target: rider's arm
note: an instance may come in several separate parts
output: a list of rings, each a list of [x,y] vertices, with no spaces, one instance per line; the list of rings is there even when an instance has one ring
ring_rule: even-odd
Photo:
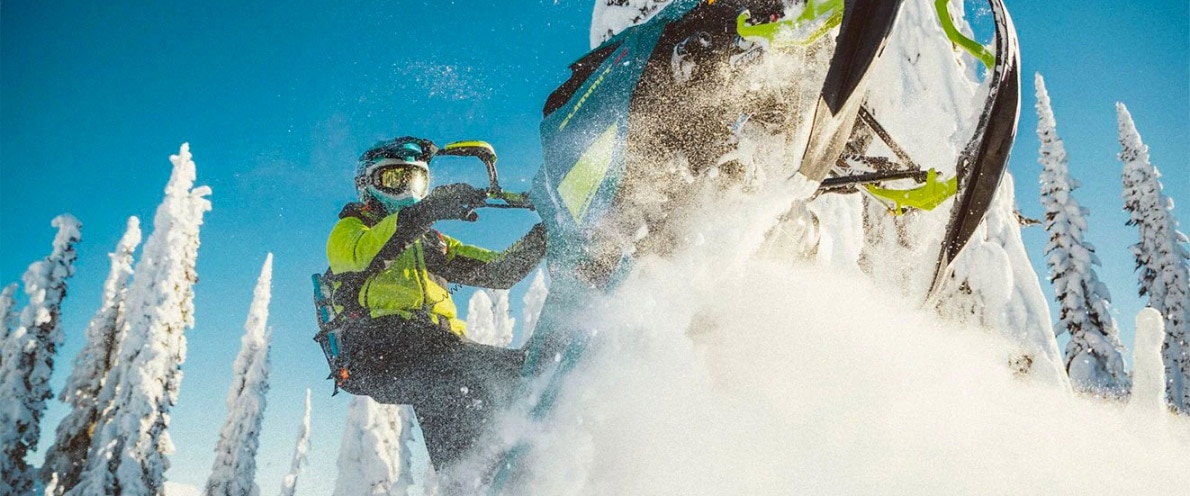
[[[497,253],[481,248],[465,244],[447,236],[442,236],[447,245],[447,268],[441,275],[451,281],[471,286],[499,289],[508,289],[527,276],[539,263],[545,255],[546,243],[545,229],[541,224],[537,224],[523,237],[503,252]]]
[[[328,260],[333,273],[338,274],[345,272],[357,272],[366,270],[380,252],[388,243],[397,229],[397,215],[390,215],[371,227],[367,226],[360,218],[349,216],[341,218],[333,228],[327,243]]]
[[[333,229],[328,242],[327,250],[331,268],[333,273],[354,272],[367,271],[376,260],[393,260],[411,244],[425,234],[436,219],[430,202],[423,202],[387,216],[374,225],[369,227],[362,219],[361,211],[364,207],[358,204],[349,204],[340,215],[340,219]]]
[[[386,217],[370,227],[362,220],[362,213],[367,207],[359,203],[348,204],[340,214],[340,220],[333,229],[328,242],[328,256],[333,273],[367,271],[375,261],[393,260],[414,242],[428,232],[435,221],[446,219],[463,219],[486,198],[486,191],[464,184],[452,184],[435,188],[427,198]],[[483,263],[489,260],[481,256]]]

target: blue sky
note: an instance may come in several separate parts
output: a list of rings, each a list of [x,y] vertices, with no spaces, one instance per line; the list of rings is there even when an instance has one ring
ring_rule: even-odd
[[[197,325],[191,332],[181,398],[172,422],[177,451],[170,479],[199,485],[208,473],[231,369],[259,269],[267,251],[275,254],[272,314],[273,376],[258,480],[266,492],[274,491],[289,461],[305,388],[314,387],[314,473],[298,485],[308,494],[327,493],[333,474],[346,397],[329,398],[322,358],[312,340],[309,275],[325,267],[324,240],[340,206],[354,195],[350,180],[356,156],[375,140],[410,133],[439,141],[482,138],[496,145],[506,188],[523,189],[542,157],[537,130],[542,100],[569,74],[565,66],[586,52],[592,1],[536,0],[507,4],[472,1],[341,2],[302,0],[281,5],[223,0],[188,6],[178,2],[111,3],[14,1],[0,3],[0,283],[16,282],[28,264],[49,252],[52,216],[69,211],[82,221],[84,240],[64,314],[67,341],[58,363],[69,364],[87,321],[98,305],[108,260],[129,215],[139,215],[147,232],[170,170],[167,156],[189,141],[198,167],[198,182],[213,187],[213,210],[206,216],[198,265]],[[1137,236],[1121,211],[1114,102],[1127,104],[1186,226],[1190,218],[1190,18],[1185,1],[1062,3],[1008,0],[1021,38],[1024,94],[1020,132],[1011,164],[1021,209],[1027,216],[1040,217],[1032,73],[1044,73],[1074,174],[1085,186],[1074,194],[1091,211],[1089,235],[1104,263],[1099,273],[1112,290],[1127,344],[1131,342],[1132,317],[1140,307],[1128,246]],[[465,240],[493,247],[507,245],[535,221],[529,213],[485,211],[479,224],[453,223],[443,229]],[[1033,227],[1023,232],[1035,266],[1044,278],[1043,230]],[[55,406],[43,428],[50,433],[62,412]],[[59,387],[67,372],[62,365],[53,383]],[[464,306],[470,291],[457,295]]]

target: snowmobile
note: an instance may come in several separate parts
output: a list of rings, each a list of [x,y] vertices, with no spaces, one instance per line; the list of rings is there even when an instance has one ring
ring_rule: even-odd
[[[986,65],[986,99],[971,137],[958,157],[954,176],[945,179],[935,170],[922,170],[879,122],[864,100],[869,77],[897,18],[902,0],[807,0],[799,14],[786,19],[787,10],[780,0],[674,0],[648,21],[620,32],[571,65],[571,77],[549,96],[544,105],[541,131],[544,159],[529,195],[549,231],[550,294],[527,348],[524,391],[532,420],[547,418],[567,374],[579,363],[593,336],[570,318],[594,291],[609,291],[629,272],[634,258],[650,248],[650,235],[665,238],[665,220],[641,215],[636,191],[643,184],[666,183],[655,169],[659,156],[686,163],[684,174],[695,176],[713,171],[729,178],[738,166],[723,160],[724,131],[743,118],[761,119],[777,126],[799,125],[763,96],[716,98],[734,75],[770,52],[793,46],[833,49],[795,173],[818,185],[820,193],[863,192],[888,205],[895,215],[913,209],[931,210],[949,200],[953,202],[930,290],[935,293],[953,261],[983,218],[1006,167],[1019,113],[1019,50],[1014,27],[1002,0],[987,0],[995,23],[995,42],[991,50],[959,33],[946,10],[946,0],[936,1],[939,18],[950,41]],[[499,457],[489,494],[515,492],[529,446],[521,442]],[[880,139],[893,157],[867,155],[872,139]]]
[[[713,177],[729,183],[748,176],[747,165],[731,159],[732,131],[744,121],[799,136],[792,142],[798,157],[787,173],[817,186],[818,193],[862,193],[887,205],[893,214],[932,209],[952,201],[950,216],[935,265],[931,294],[947,276],[947,269],[982,220],[1006,166],[1019,112],[1019,55],[1015,31],[1002,0],[988,0],[995,24],[995,42],[992,51],[958,33],[946,12],[946,0],[937,0],[940,20],[950,41],[986,64],[986,100],[969,141],[959,155],[951,178],[933,169],[923,170],[876,118],[883,109],[869,109],[865,97],[873,67],[881,55],[901,7],[901,0],[807,0],[790,9],[779,0],[673,0],[646,22],[625,29],[570,65],[571,76],[546,98],[540,130],[544,160],[527,195],[504,192],[498,184],[494,155],[475,151],[491,147],[457,146],[453,154],[479,156],[489,168],[491,206],[536,209],[547,229],[550,292],[526,349],[525,365],[514,401],[532,423],[546,420],[567,377],[591,347],[593,332],[575,319],[594,294],[614,290],[642,254],[665,253],[674,241],[668,222],[689,198],[675,175],[685,178]],[[816,84],[807,111],[797,114],[777,95],[751,91],[737,80],[767,56],[793,46],[823,54],[829,62],[821,79],[793,85]],[[471,458],[490,465],[485,481],[489,494],[517,493],[527,471],[528,442],[490,443],[473,438]],[[453,426],[422,424],[428,444]],[[892,151],[885,157],[869,151],[877,148]],[[663,196],[664,209],[648,203]],[[489,415],[492,409],[458,415]],[[320,340],[327,352],[333,339]]]

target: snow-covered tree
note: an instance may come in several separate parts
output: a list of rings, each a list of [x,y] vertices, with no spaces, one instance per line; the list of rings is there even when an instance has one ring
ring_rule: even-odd
[[[311,409],[310,390],[307,389],[305,399],[305,411],[302,423],[300,427],[290,471],[283,477],[281,493],[280,491],[281,496],[293,496],[295,493],[297,481],[304,467],[308,462],[308,455],[310,446]]]
[[[523,314],[522,341],[526,340],[534,331],[536,326],[546,299],[548,295],[548,288],[545,282],[544,271],[539,268],[536,272],[528,290],[523,298]]]
[[[255,481],[256,457],[269,385],[269,364],[270,334],[267,329],[268,307],[271,298],[272,254],[269,252],[261,270],[241,341],[242,345],[233,367],[233,378],[227,397],[228,414],[221,432],[212,471],[204,490],[205,496],[255,496],[259,494],[259,488]]]
[[[516,321],[511,315],[509,290],[492,290],[493,298],[493,311],[496,334],[496,340],[492,345],[508,347],[511,344]]]
[[[505,290],[477,290],[469,301],[467,317],[468,330],[467,334],[468,338],[479,343],[495,346],[509,346],[511,343],[516,320],[510,316],[509,292]]]
[[[1146,415],[1165,411],[1165,374],[1162,353],[1163,343],[1165,339],[1164,322],[1159,312],[1151,308],[1143,308],[1136,317],[1136,333],[1133,350],[1134,363],[1133,383],[1127,409],[1131,415]]]
[[[367,397],[355,396],[349,407],[347,424],[341,444],[338,462],[338,476],[333,496],[380,495],[391,496],[406,495],[414,482],[412,477],[410,444],[412,440],[412,410],[409,406],[382,405]]]
[[[1093,245],[1084,239],[1089,210],[1079,204],[1072,194],[1081,184],[1069,173],[1068,157],[1061,139],[1056,133],[1056,122],[1042,75],[1037,74],[1035,78],[1038,120],[1037,132],[1041,144],[1038,161],[1041,165],[1041,202],[1045,210],[1045,227],[1050,237],[1045,249],[1046,260],[1059,309],[1056,333],[1069,332],[1070,338],[1065,351],[1065,367],[1073,386],[1080,391],[1117,397],[1125,396],[1130,386],[1130,377],[1125,367],[1123,346],[1120,342],[1115,320],[1111,313],[1110,295],[1106,286],[1098,278],[1094,266],[1100,264]]]
[[[1039,277],[1033,269],[1024,246],[1016,213],[1012,174],[1006,174],[999,187],[984,220],[952,264],[952,274],[941,290],[938,308],[942,315],[956,321],[978,326],[1000,334],[1018,345],[1017,355],[1008,358],[1016,372],[1061,387],[1069,387],[1050,319],[1048,305],[1041,289]]]
[[[646,22],[659,11],[670,3],[670,0],[596,0],[593,13],[590,34],[590,47],[594,48],[629,27]]]
[[[132,273],[133,255],[142,238],[138,218],[132,216],[127,223],[127,229],[113,252],[109,254],[111,261],[108,277],[105,281],[101,306],[93,316],[84,334],[86,342],[74,359],[72,372],[59,396],[60,400],[70,405],[70,411],[58,424],[55,443],[47,452],[41,470],[41,479],[46,482],[56,481],[54,495],[61,494],[76,485],[91,445],[91,431],[106,406],[98,402],[98,396],[108,372],[112,366],[119,343],[123,337],[126,286]]]
[[[92,448],[78,485],[66,494],[74,496],[111,494],[162,495],[164,490],[164,472],[168,465],[167,455],[174,450],[168,432],[171,410],[176,401],[182,377],[181,369],[186,353],[184,329],[194,325],[193,286],[197,281],[195,266],[203,214],[210,209],[209,187],[194,187],[196,169],[187,144],[183,144],[178,155],[170,156],[173,168],[164,199],[155,214],[153,231],[145,244],[126,297],[126,335],[120,343],[117,358],[100,392],[99,402],[112,405],[102,415],[93,432]]]
[[[0,290],[0,350],[11,333],[14,319],[14,310],[16,303],[14,295],[19,285],[15,283],[11,283],[2,290]]]
[[[485,290],[477,290],[472,296],[468,303],[467,320],[467,338],[480,343],[489,344],[496,339],[496,331],[495,316],[493,310],[493,302]]]
[[[1166,370],[1167,400],[1180,412],[1190,414],[1190,346],[1187,335],[1190,322],[1190,254],[1184,245],[1188,238],[1177,230],[1178,223],[1173,213],[1173,200],[1164,194],[1159,170],[1150,163],[1148,148],[1143,142],[1130,113],[1122,103],[1117,103],[1118,122],[1121,151],[1124,210],[1130,213],[1129,225],[1136,225],[1140,241],[1131,247],[1139,274],[1139,295],[1149,297],[1148,305],[1160,312],[1165,321],[1165,337],[1163,353]]]
[[[54,357],[63,340],[63,334],[59,327],[61,306],[67,292],[66,280],[74,273],[73,265],[78,256],[74,246],[81,240],[80,223],[72,215],[66,214],[53,218],[52,225],[58,229],[50,256],[30,265],[23,276],[24,289],[28,299],[20,315],[18,325],[5,340],[0,378],[0,398],[4,398],[0,411],[0,494],[10,495],[28,494],[32,489],[35,474],[25,459],[28,452],[36,450],[40,436],[40,422],[46,408],[46,400],[52,398],[49,381],[54,367]]]
[[[0,290],[0,370],[2,370],[4,356],[4,351],[15,324],[16,317],[15,313],[16,301],[14,295],[19,286],[17,283],[11,283],[2,290]]]

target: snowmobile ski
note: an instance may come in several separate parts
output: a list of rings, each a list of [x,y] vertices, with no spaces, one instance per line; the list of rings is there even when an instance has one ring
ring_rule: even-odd
[[[958,193],[952,210],[929,292],[932,297],[940,288],[942,281],[947,277],[950,264],[956,258],[985,216],[1006,169],[1016,132],[1020,106],[1019,44],[1012,20],[1001,0],[989,0],[995,23],[995,61],[990,68],[988,96],[972,137],[960,155],[957,166]]]
[[[836,45],[816,108],[810,136],[798,172],[813,182],[820,182],[835,164],[835,158],[841,155],[848,141],[863,104],[869,73],[885,44],[901,5],[901,0],[852,0],[844,8],[843,19]]]

